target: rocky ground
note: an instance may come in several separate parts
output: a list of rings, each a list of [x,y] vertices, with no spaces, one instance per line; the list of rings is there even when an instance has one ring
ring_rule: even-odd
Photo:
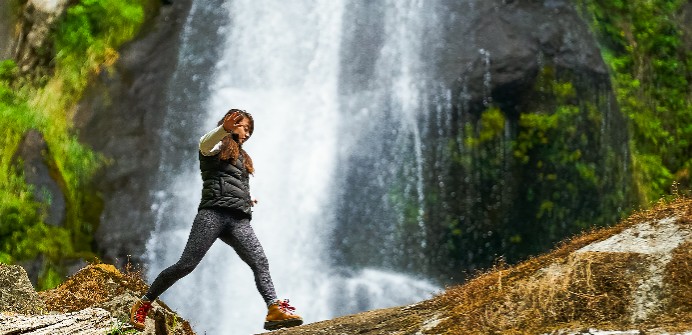
[[[451,288],[433,299],[413,305],[366,312],[311,324],[291,329],[276,331],[274,335],[361,334],[373,335],[386,334],[560,334],[692,334],[692,200],[679,199],[669,203],[660,203],[650,210],[635,214],[615,227],[589,232],[565,242],[552,252],[532,259],[513,267],[499,265],[460,286]]]
[[[138,272],[120,272],[113,265],[99,264],[90,265],[82,269],[55,289],[36,293],[31,285],[24,270],[19,266],[0,265],[0,335],[15,334],[119,334],[136,333],[128,323],[127,325],[129,309],[133,302],[145,292],[146,286]],[[161,335],[194,335],[190,325],[162,302],[157,300],[146,322],[146,330],[138,334]]]
[[[584,334],[692,334],[692,200],[679,199],[636,214],[614,227],[589,232],[565,242],[553,251],[511,267],[500,265],[459,286],[450,288],[432,299],[411,305],[371,311],[272,332],[276,335],[399,334],[549,334],[553,335]],[[123,274],[110,264],[88,265],[54,290],[35,293],[22,267],[0,265],[0,334],[124,334],[132,331],[126,324],[128,306],[147,289],[138,273],[127,271]],[[159,301],[149,316],[144,334],[194,334],[189,324]]]

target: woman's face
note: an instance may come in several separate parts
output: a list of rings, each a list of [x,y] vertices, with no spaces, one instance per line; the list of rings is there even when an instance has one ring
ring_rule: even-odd
[[[250,126],[249,121],[250,123],[249,118],[245,117],[243,117],[243,119],[236,123],[239,125],[234,129],[233,134],[235,135],[233,136],[237,138],[239,144],[243,144],[250,136],[249,127]]]

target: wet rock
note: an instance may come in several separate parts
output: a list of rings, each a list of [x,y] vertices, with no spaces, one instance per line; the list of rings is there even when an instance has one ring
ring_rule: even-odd
[[[78,107],[73,122],[80,131],[80,139],[112,162],[94,178],[94,185],[103,196],[105,202],[98,229],[94,237],[98,252],[104,260],[122,266],[129,261],[138,264],[154,221],[154,216],[151,210],[151,176],[157,169],[159,158],[158,150],[159,144],[158,132],[163,121],[166,84],[175,66],[179,33],[190,5],[190,1],[181,1],[175,5],[162,7],[143,34],[119,50],[120,56],[112,71],[104,72],[90,85]]]
[[[440,24],[447,28],[441,44],[437,71],[443,82],[459,91],[463,90],[471,106],[491,96],[496,102],[506,105],[518,104],[523,92],[530,90],[539,71],[545,65],[554,66],[557,71],[571,71],[604,82],[608,82],[607,69],[588,26],[579,16],[571,2],[554,0],[542,2],[518,1],[472,1],[468,2],[446,1],[447,15]]]

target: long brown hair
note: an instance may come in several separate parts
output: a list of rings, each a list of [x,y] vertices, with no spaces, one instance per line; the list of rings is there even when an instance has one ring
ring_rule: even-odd
[[[240,155],[242,155],[244,161],[244,165],[249,174],[254,174],[254,169],[251,157],[246,152],[234,137],[232,133],[231,135],[227,136],[222,139],[222,144],[220,150],[220,160],[231,160],[234,164]],[[217,126],[222,125],[225,118],[236,111],[249,120],[249,129],[248,139],[254,131],[254,120],[251,115],[251,114],[243,110],[237,109],[230,109],[218,123]]]

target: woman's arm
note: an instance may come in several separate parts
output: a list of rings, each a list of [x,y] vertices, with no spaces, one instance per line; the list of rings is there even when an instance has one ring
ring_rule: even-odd
[[[224,129],[223,125],[222,125],[215,128],[200,138],[199,145],[199,149],[202,154],[206,156],[212,156],[218,154],[220,151],[221,140],[230,133]]]

